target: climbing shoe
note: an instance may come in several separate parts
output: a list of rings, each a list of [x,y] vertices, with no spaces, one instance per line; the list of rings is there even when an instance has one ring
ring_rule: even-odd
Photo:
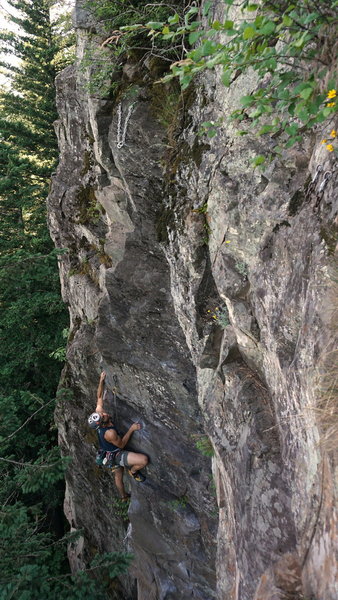
[[[130,475],[135,481],[140,482],[144,482],[146,478],[140,471],[136,471],[135,473],[132,473],[131,469],[128,469],[129,476]]]
[[[127,494],[119,499],[123,502],[129,502],[131,497],[131,494],[127,493],[125,493]]]

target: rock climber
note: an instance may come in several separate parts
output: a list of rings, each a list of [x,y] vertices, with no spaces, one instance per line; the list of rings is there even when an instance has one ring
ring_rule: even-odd
[[[90,427],[97,430],[100,448],[113,453],[115,483],[122,500],[128,500],[129,496],[126,492],[124,487],[123,480],[124,467],[126,467],[129,474],[136,482],[142,482],[147,478],[139,471],[148,464],[148,458],[145,454],[132,452],[124,449],[132,436],[133,432],[141,429],[141,424],[134,422],[122,438],[120,436],[109,414],[103,410],[103,393],[106,374],[103,370],[101,374],[97,391],[97,403],[95,412],[90,415],[88,419],[88,423]]]

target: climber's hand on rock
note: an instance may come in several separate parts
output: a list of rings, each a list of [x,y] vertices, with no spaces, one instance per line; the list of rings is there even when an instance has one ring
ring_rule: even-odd
[[[134,431],[133,432],[141,429],[141,427],[142,427],[140,423],[133,423],[130,428],[130,431]]]

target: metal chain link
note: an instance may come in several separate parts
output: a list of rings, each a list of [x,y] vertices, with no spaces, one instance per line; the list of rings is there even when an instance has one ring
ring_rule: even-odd
[[[120,149],[125,145],[126,134],[127,132],[128,123],[130,119],[135,103],[131,104],[129,107],[127,114],[125,118],[124,124],[122,127],[122,105],[121,102],[118,106],[118,112],[117,135],[117,148]]]

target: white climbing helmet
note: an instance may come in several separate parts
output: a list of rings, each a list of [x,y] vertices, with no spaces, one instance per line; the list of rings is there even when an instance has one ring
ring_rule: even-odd
[[[94,429],[98,428],[100,424],[101,416],[99,413],[95,412],[89,416],[88,421],[89,426]]]

